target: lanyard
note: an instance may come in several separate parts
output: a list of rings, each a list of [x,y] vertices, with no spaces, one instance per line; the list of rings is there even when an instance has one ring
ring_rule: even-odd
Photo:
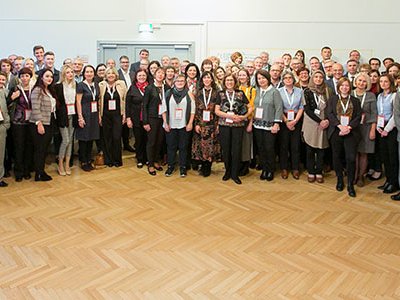
[[[112,89],[110,89],[110,87],[107,83],[107,91],[110,96],[111,96],[111,100],[115,99],[113,97],[115,91],[115,87],[114,85]]]
[[[290,98],[288,93],[285,87],[284,90],[284,91],[289,104],[289,109],[293,108],[292,107],[292,105],[294,101],[295,92],[293,88],[293,90],[291,96],[290,94]]]
[[[340,97],[340,101],[343,111],[343,112],[345,115],[348,108],[350,101],[350,97],[348,100],[345,107],[345,105],[344,105],[342,101],[341,96]]]
[[[203,87],[203,98],[206,110],[208,109],[208,106],[210,102],[212,91],[212,87],[210,90],[209,95],[206,101],[206,97],[205,90]]]
[[[257,106],[261,107],[262,106],[262,102],[264,97],[266,93],[266,90],[260,90],[261,93],[260,98],[259,105]]]
[[[96,95],[96,90],[94,86],[95,85],[89,85],[85,80],[84,83],[88,86],[90,93],[91,91],[92,96],[92,100],[95,101]],[[93,86],[93,91],[92,89]]]
[[[365,92],[362,97],[361,103],[361,107],[362,109],[365,101],[366,96],[366,92]],[[354,91],[354,96],[357,97],[356,91]]]
[[[233,109],[234,100],[235,96],[235,91],[233,91],[232,98],[229,97],[229,95],[228,91],[226,91],[226,95],[230,105],[230,111],[234,110]]]
[[[317,106],[319,110],[320,104],[320,100],[319,96],[316,95],[316,93],[313,93],[315,101],[317,105]]]
[[[165,97],[164,84],[162,84],[161,87],[161,93],[160,91],[159,96],[160,100],[165,102]],[[158,87],[155,85],[158,89],[160,87]]]
[[[23,87],[21,86],[19,87],[22,94],[27,104],[28,103],[29,105],[29,100],[25,92]],[[29,95],[31,95],[31,88],[29,85]]]

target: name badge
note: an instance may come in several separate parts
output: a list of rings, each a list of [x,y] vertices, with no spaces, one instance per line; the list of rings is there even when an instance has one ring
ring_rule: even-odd
[[[74,115],[75,113],[75,105],[73,104],[68,104],[66,105],[67,107],[67,115]]]
[[[97,112],[97,102],[96,101],[92,101],[91,104],[91,112],[93,113]]]
[[[31,114],[32,110],[28,109],[25,109],[24,112],[25,117],[25,121],[29,121],[30,119]]]
[[[287,117],[288,121],[293,121],[295,118],[295,114],[294,110],[289,110],[287,114]]]
[[[177,109],[179,108],[175,109],[175,119],[178,120],[182,120],[183,118],[183,109]]]
[[[109,100],[108,103],[108,110],[109,110],[111,111],[116,110],[116,100]]]
[[[340,124],[343,126],[348,126],[349,122],[349,116],[344,116],[343,114],[340,118]]]
[[[382,128],[385,127],[385,123],[384,116],[382,115],[378,115],[377,120],[377,126]]]
[[[231,123],[235,123],[232,121],[234,120],[228,117],[227,119],[226,117],[226,123],[233,124]],[[228,115],[232,115],[233,117],[234,113],[235,112],[227,112]]]
[[[4,119],[2,111],[0,109],[0,121],[4,121]]]
[[[363,113],[362,112],[360,124],[362,124],[360,125],[364,124],[365,120],[365,115],[367,114]]]
[[[263,108],[259,107],[256,108],[255,117],[257,119],[262,119],[263,115]]]
[[[315,115],[320,116],[320,110],[319,109],[315,109],[314,112]]]
[[[211,118],[210,117],[210,111],[204,110],[203,111],[203,121],[205,122],[209,122]]]

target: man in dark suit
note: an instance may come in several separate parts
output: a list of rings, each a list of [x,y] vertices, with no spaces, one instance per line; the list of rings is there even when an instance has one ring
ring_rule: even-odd
[[[140,62],[142,59],[146,59],[148,60],[149,55],[149,51],[146,49],[141,49],[139,53],[139,60],[136,62],[131,64],[130,69],[130,71],[136,73],[140,68]]]
[[[332,67],[333,78],[329,79],[325,81],[327,85],[331,88],[334,93],[337,94],[337,84],[340,78],[342,78],[344,70],[342,65],[338,63],[334,63]]]
[[[122,55],[119,60],[120,65],[120,69],[118,70],[119,78],[119,79],[124,81],[128,89],[131,85],[134,80],[135,73],[134,72],[129,70],[129,59],[126,55]],[[130,146],[129,141],[129,129],[125,123],[122,128],[122,137],[124,150],[131,152],[135,151],[133,147]]]
[[[347,69],[347,73],[346,73],[345,77],[349,78],[349,79],[351,83],[351,87],[352,89],[354,88],[353,85],[354,80],[357,74],[358,67],[358,63],[357,61],[353,59],[349,59],[346,64]]]
[[[58,82],[60,78],[60,74],[59,70],[55,69],[54,64],[55,59],[55,55],[54,52],[50,51],[47,51],[44,55],[44,68],[36,72],[37,75],[39,75],[44,72],[45,69],[49,69],[53,71],[53,83],[57,83]]]

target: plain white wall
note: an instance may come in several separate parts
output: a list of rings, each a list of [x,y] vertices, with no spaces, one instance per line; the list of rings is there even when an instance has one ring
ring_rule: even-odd
[[[20,54],[26,57],[32,56],[32,45],[43,44],[47,50],[54,50],[57,62],[59,66],[64,58],[80,55],[88,56],[89,62],[95,64],[97,53],[96,44],[98,40],[143,41],[166,41],[170,42],[195,41],[195,61],[199,64],[205,56],[217,54],[225,59],[231,51],[240,50],[250,59],[263,50],[269,51],[272,59],[286,52],[294,53],[297,49],[304,49],[308,57],[318,55],[321,47],[327,44],[333,48],[335,59],[345,62],[350,49],[358,48],[366,60],[373,55],[382,58],[390,55],[399,61],[399,41],[396,36],[400,29],[398,14],[400,10],[400,2],[393,0],[375,1],[371,0],[359,1],[338,0],[334,1],[317,0],[299,1],[292,0],[282,1],[259,0],[241,1],[217,1],[213,0],[193,1],[172,0],[166,1],[159,0],[145,1],[132,0],[96,1],[49,1],[18,0],[10,2],[8,9],[0,10],[0,23],[2,27],[2,44],[0,48],[0,56],[4,57],[12,53]],[[157,28],[152,35],[138,33],[139,22],[149,22],[157,24]]]

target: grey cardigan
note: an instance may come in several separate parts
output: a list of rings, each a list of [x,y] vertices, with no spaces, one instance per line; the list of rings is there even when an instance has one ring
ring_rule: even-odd
[[[283,106],[283,101],[281,97],[280,92],[274,87],[271,84],[267,89],[265,94],[262,99],[260,107],[261,90],[258,87],[256,90],[256,96],[254,102],[254,110],[256,113],[256,110],[258,107],[263,109],[262,119],[257,119],[254,112],[254,116],[253,126],[258,129],[270,130],[274,123],[278,123],[282,122]]]
[[[31,98],[32,108],[32,112],[30,117],[30,121],[31,123],[35,123],[39,121],[41,121],[43,125],[50,125],[51,117],[51,100],[50,96],[44,93],[43,92],[40,87],[35,87],[32,91]]]

